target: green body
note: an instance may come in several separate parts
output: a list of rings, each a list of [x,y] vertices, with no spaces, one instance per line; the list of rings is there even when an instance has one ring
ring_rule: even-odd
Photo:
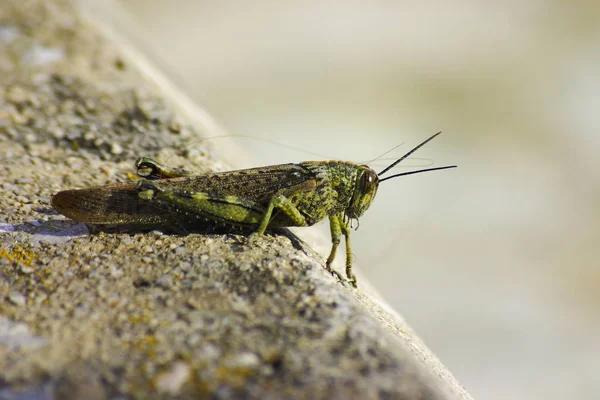
[[[137,172],[143,179],[135,183],[122,183],[87,189],[62,191],[52,198],[52,206],[66,216],[82,222],[96,224],[118,224],[155,225],[173,224],[188,227],[208,225],[252,230],[261,235],[269,228],[301,226],[309,226],[329,217],[332,239],[332,248],[326,264],[330,270],[342,235],[346,241],[346,274],[354,285],[356,281],[351,271],[352,258],[348,222],[359,217],[367,210],[375,196],[379,181],[377,174],[367,166],[342,161],[310,162],[278,165],[219,173],[195,175],[186,170],[170,168],[159,164],[151,159],[142,157],[136,161]]]

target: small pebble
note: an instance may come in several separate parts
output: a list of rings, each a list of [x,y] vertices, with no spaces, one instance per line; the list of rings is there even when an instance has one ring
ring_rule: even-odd
[[[227,363],[230,367],[243,368],[253,369],[258,367],[261,362],[259,357],[255,353],[247,352],[243,352],[230,359],[228,363]]]
[[[62,139],[65,137],[66,133],[64,129],[60,127],[53,127],[50,131],[55,138],[58,139]]]
[[[87,132],[83,134],[83,139],[87,141],[91,141],[95,139],[96,138],[94,132],[90,131],[87,131]]]
[[[20,272],[24,274],[30,274],[34,272],[34,269],[32,267],[23,265],[24,266],[20,266]]]
[[[165,289],[169,289],[172,283],[172,276],[170,275],[164,275],[160,277],[156,280],[156,285]]]
[[[196,333],[193,333],[189,335],[186,341],[186,343],[190,346],[195,348],[196,347],[200,344],[202,343],[203,337],[200,335]]]
[[[20,306],[24,306],[26,303],[26,297],[22,294],[18,292],[11,292],[8,296],[8,300],[15,305]]]
[[[155,380],[155,387],[159,392],[166,393],[172,396],[176,396],[180,391],[182,387],[188,380],[190,376],[190,367],[185,362],[178,361],[173,364],[170,369],[158,375]]]
[[[119,155],[123,153],[123,148],[118,143],[114,142],[111,145],[110,150],[111,154],[115,155]]]
[[[191,263],[184,261],[185,262],[181,262],[179,266],[180,270],[185,272],[190,270],[191,268]]]
[[[240,266],[238,267],[241,272],[244,272],[249,271],[253,267],[251,263],[247,262],[244,262],[238,265]]]

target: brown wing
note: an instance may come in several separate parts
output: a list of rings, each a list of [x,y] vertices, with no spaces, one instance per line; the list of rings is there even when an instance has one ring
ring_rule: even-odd
[[[104,186],[78,190],[68,190],[57,193],[52,199],[51,203],[54,208],[62,214],[74,220],[92,224],[146,224],[150,225],[164,222],[167,218],[168,213],[153,206],[140,198],[134,184],[130,183],[119,183]]]

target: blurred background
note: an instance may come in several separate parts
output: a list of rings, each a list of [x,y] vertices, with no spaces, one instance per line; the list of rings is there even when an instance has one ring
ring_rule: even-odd
[[[386,157],[398,157],[435,132],[445,131],[396,172],[406,172],[417,166],[458,164],[460,168],[400,178],[382,183],[377,198],[352,236],[360,278],[369,280],[405,318],[476,399],[593,399],[600,390],[600,119],[600,3],[592,1],[391,1],[232,1],[90,0],[86,3],[99,3],[122,35],[128,36],[195,101],[209,112],[228,133],[268,139],[338,159],[366,162],[399,144],[406,143]],[[258,161],[251,166],[316,159],[313,155],[290,151],[259,141],[243,141]]]

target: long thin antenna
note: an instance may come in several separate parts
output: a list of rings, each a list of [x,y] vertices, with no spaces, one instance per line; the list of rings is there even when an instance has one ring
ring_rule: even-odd
[[[378,174],[379,177],[394,167],[402,161],[411,155],[420,148],[440,134],[443,133],[440,131],[418,145],[396,161],[387,167],[382,171]],[[426,170],[422,170],[420,171],[415,171],[411,173],[414,173],[428,171]],[[395,175],[395,176],[399,176],[403,174],[397,174],[399,175]],[[406,175],[410,173],[406,173],[405,175]],[[386,178],[384,179],[388,179],[390,178]]]
[[[404,143],[401,143],[388,150],[382,154],[381,154],[375,158],[367,162],[360,162],[360,164],[370,164],[381,159],[381,157],[382,157],[393,151],[404,144],[406,142],[402,142]]]
[[[406,172],[393,175],[379,180],[379,182],[382,182],[386,180],[391,179],[396,177],[410,175],[425,172],[453,168],[458,167],[455,165],[451,165],[453,166],[448,166],[440,167],[425,169],[414,171]]]

